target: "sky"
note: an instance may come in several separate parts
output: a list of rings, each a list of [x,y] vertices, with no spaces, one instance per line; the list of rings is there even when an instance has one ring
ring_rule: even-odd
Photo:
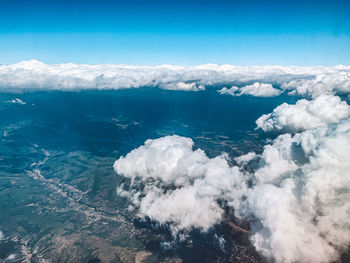
[[[193,65],[210,63],[244,65],[327,65],[350,64],[350,1],[342,0],[316,1],[282,0],[278,1],[246,0],[187,1],[147,0],[112,1],[108,0],[91,1],[13,0],[0,0],[0,64],[8,64],[30,59],[36,59],[50,64],[69,62],[95,64],[107,63],[148,65],[167,64]]]

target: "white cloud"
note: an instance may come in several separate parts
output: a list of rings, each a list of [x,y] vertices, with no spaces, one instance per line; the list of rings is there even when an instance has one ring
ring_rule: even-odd
[[[48,65],[35,60],[30,60],[11,65],[0,65],[0,88],[5,89],[50,89],[63,90],[86,89],[114,89],[146,87],[158,87],[185,90],[200,90],[209,85],[219,85],[235,83],[255,82],[279,85],[291,94],[306,96],[317,96],[323,93],[350,93],[350,67],[346,66],[328,67],[308,67],[256,66],[244,67],[229,65],[220,65],[211,64],[196,66],[175,66],[171,65],[149,66],[109,65],[95,65],[75,64],[71,63]],[[278,91],[266,86],[267,92],[259,94],[259,89],[245,87],[242,94],[258,95],[277,94]]]
[[[283,91],[273,88],[272,84],[268,84],[256,82],[255,83],[251,85],[247,85],[241,88],[235,87],[237,86],[232,86],[231,88],[223,87],[222,89],[218,90],[219,93],[223,95],[225,94],[235,96],[245,95],[249,95],[259,97],[270,97],[277,96],[283,93],[281,92]]]
[[[289,134],[283,135],[276,139],[272,145],[266,146],[261,158],[260,167],[254,174],[255,185],[248,191],[247,200],[240,211],[244,217],[251,215],[257,219],[259,223],[253,223],[251,240],[257,251],[269,259],[273,259],[277,262],[332,262],[338,258],[341,251],[346,251],[350,243],[350,224],[348,220],[350,216],[350,178],[349,174],[350,164],[350,124],[348,120],[328,127],[321,127],[291,136]]]
[[[350,159],[350,120],[343,120],[338,123],[322,126],[292,135],[284,134],[275,139],[272,144],[266,145],[261,155],[250,153],[235,159],[238,164],[243,165],[240,169],[229,166],[228,157],[224,155],[211,159],[200,149],[192,151],[193,143],[192,139],[176,136],[169,136],[146,141],[144,145],[115,161],[114,168],[117,173],[131,179],[133,183],[131,188],[128,192],[119,187],[118,192],[130,198],[142,217],[147,216],[161,224],[170,223],[174,233],[182,229],[199,228],[204,230],[221,221],[223,209],[217,200],[223,200],[235,210],[235,215],[242,220],[249,220],[251,225],[250,240],[260,254],[269,260],[277,262],[331,262],[336,260],[342,252],[347,251],[350,241],[350,225],[348,219],[350,215]],[[253,159],[257,160],[257,167],[252,173],[243,168]]]
[[[339,66],[334,68],[328,68],[330,69],[319,73],[312,78],[308,77],[288,81],[282,84],[281,88],[283,89],[290,90],[290,94],[293,95],[294,94],[303,96],[308,95],[314,97],[316,97],[322,94],[335,94],[333,93],[342,94],[346,94],[350,92],[350,72],[348,68],[349,67]]]
[[[255,159],[257,155],[256,154],[255,152],[250,152],[248,153],[240,156],[233,159],[240,165],[246,164],[248,163],[254,159]]]
[[[226,94],[234,96],[237,94],[235,93],[238,89],[238,87],[234,86],[232,86],[232,87],[228,89],[227,87],[223,87],[222,89],[218,90],[219,93],[223,95]]]
[[[18,98],[16,98],[11,100],[8,102],[15,104],[25,105],[27,103]]]
[[[230,167],[225,155],[214,158],[208,158],[202,149],[192,150],[193,141],[188,138],[177,136],[167,136],[154,140],[147,140],[144,145],[134,150],[114,163],[114,170],[119,174],[131,179],[135,187],[133,191],[126,192],[119,188],[118,193],[131,198],[134,205],[139,208],[139,216],[147,216],[161,224],[172,223],[174,234],[179,230],[197,227],[205,231],[221,220],[222,215],[224,211],[217,201],[222,198],[231,202],[235,202],[245,189],[244,182],[241,177],[242,175],[237,167]],[[141,193],[137,185],[140,180],[144,185],[144,189]],[[170,188],[173,184],[176,188]],[[237,194],[233,190],[237,188]]]
[[[279,90],[274,88],[273,87],[271,84],[268,84],[256,82],[254,84],[245,86],[238,91],[240,91],[239,95],[250,95],[258,97],[271,97],[280,95],[283,92]]]
[[[336,123],[343,119],[350,117],[350,107],[346,102],[341,100],[338,96],[326,95],[322,95],[313,100],[307,100],[303,99],[298,101],[295,105],[284,103],[273,110],[272,113],[262,115],[256,122],[257,126],[265,131],[288,131],[295,132],[326,125],[327,124]]]
[[[176,83],[168,83],[160,85],[161,88],[169,90],[173,90],[190,91],[196,91],[205,90],[205,87],[202,85],[197,85],[197,84],[193,82],[191,83],[178,82]]]
[[[0,231],[0,241],[4,240],[5,237],[2,231]]]

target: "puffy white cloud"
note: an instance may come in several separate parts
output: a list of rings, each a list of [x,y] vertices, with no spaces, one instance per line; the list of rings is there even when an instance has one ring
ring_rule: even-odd
[[[350,117],[350,107],[346,102],[341,100],[338,96],[326,95],[321,95],[313,100],[307,100],[303,99],[298,101],[295,105],[284,103],[273,110],[272,113],[262,115],[256,122],[257,126],[265,131],[288,131],[295,132],[326,125],[327,124],[336,123],[343,119]]]
[[[240,91],[239,95],[250,95],[258,97],[271,97],[280,95],[283,92],[279,90],[274,88],[272,88],[274,87],[270,84],[255,82],[254,84],[245,86],[240,89],[239,91]]]
[[[237,202],[245,189],[245,183],[238,168],[229,166],[226,155],[219,156],[211,159],[200,149],[192,151],[193,141],[188,138],[177,136],[168,136],[153,140],[147,140],[144,145],[132,151],[125,156],[118,159],[114,164],[114,170],[119,174],[131,179],[135,189],[126,193],[119,187],[118,191],[120,195],[128,196],[133,200],[133,204],[138,207],[140,216],[147,216],[161,224],[172,223],[174,234],[179,230],[195,227],[207,230],[216,223],[220,221],[224,211],[217,201],[223,199],[232,202]],[[140,180],[144,186],[143,191],[136,185]],[[236,194],[233,189],[237,189]]]
[[[15,104],[25,105],[27,103],[18,98],[15,98],[13,99],[8,102]]]
[[[257,154],[254,152],[250,152],[244,155],[242,155],[233,159],[240,165],[249,163],[251,161],[256,158]]]
[[[273,88],[272,84],[268,84],[256,82],[255,83],[251,85],[247,85],[241,88],[235,87],[237,86],[232,86],[231,88],[223,87],[222,89],[218,90],[219,93],[223,95],[225,94],[235,96],[245,95],[249,95],[259,97],[270,97],[277,96],[283,93],[281,92],[283,91]]]
[[[223,87],[222,89],[218,90],[219,93],[223,95],[226,94],[234,96],[237,94],[235,93],[238,89],[238,87],[234,86],[232,86],[232,87],[228,89],[227,87]]]
[[[350,241],[350,224],[348,219],[350,215],[350,121],[346,120],[328,127],[321,127],[291,136],[288,134],[282,135],[274,141],[272,145],[267,145],[261,157],[260,166],[252,177],[255,181],[254,186],[248,191],[247,200],[240,210],[243,217],[252,216],[257,220],[252,225],[251,241],[258,251],[267,258],[280,262],[332,262],[338,258],[341,251],[347,251]]]
[[[331,94],[338,93],[350,93],[350,67],[346,66],[328,67],[308,67],[256,66],[244,67],[229,65],[220,65],[211,64],[196,66],[179,66],[167,65],[153,66],[107,65],[95,65],[75,64],[71,63],[48,65],[35,60],[31,60],[9,65],[0,65],[0,88],[5,89],[54,89],[63,90],[86,89],[113,89],[146,87],[158,87],[185,90],[200,90],[209,85],[217,85],[252,82],[281,85],[281,88],[292,94],[307,96],[316,96],[326,92]],[[260,95],[259,90],[253,87],[244,88],[242,94]],[[277,94],[278,91],[266,86],[267,91],[265,95],[269,93]]]
[[[115,161],[114,168],[117,173],[131,179],[132,187],[128,192],[119,187],[118,192],[130,198],[142,217],[148,216],[162,224],[171,223],[174,231],[196,227],[206,230],[215,224],[220,222],[223,214],[223,208],[217,200],[223,200],[235,210],[235,215],[242,220],[249,220],[251,225],[250,240],[260,254],[270,260],[277,262],[331,262],[336,260],[343,251],[347,251],[350,243],[350,181],[350,120],[343,120],[338,123],[318,127],[294,135],[288,134],[279,135],[271,144],[266,145],[261,155],[250,153],[234,159],[242,168],[230,166],[225,155],[210,159],[201,149],[192,150],[193,143],[192,139],[176,136],[168,136],[153,140],[147,140],[144,145]],[[254,158],[258,162],[252,173],[244,168]]]

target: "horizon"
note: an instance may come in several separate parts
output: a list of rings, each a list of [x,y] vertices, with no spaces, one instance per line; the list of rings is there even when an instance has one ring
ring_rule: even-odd
[[[9,66],[19,64],[25,62],[36,62],[42,63],[48,66],[53,65],[69,64],[82,65],[97,66],[108,65],[119,66],[142,67],[159,67],[164,66],[185,67],[189,67],[212,66],[216,66],[221,67],[226,66],[230,66],[246,68],[251,67],[278,67],[285,68],[290,67],[303,68],[301,67],[310,68],[324,67],[327,68],[335,68],[344,66],[345,67],[350,67],[350,65],[345,64],[325,65],[319,64],[311,65],[313,64],[308,65],[304,65],[288,64],[284,65],[278,64],[254,64],[244,65],[224,63],[220,64],[221,63],[211,63],[211,62],[200,64],[166,64],[168,63],[160,64],[135,64],[103,63],[78,63],[73,61],[69,61],[57,63],[46,63],[45,61],[39,60],[35,58],[30,58],[32,59],[27,59],[18,61],[13,63],[0,63],[0,66]]]

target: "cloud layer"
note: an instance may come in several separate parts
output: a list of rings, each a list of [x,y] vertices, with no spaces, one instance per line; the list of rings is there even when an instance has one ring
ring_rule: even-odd
[[[105,65],[89,65],[68,63],[62,64],[48,65],[35,60],[9,65],[0,65],[0,88],[5,89],[52,89],[63,90],[86,89],[114,89],[148,87],[159,87],[174,90],[203,90],[206,85],[221,85],[239,83],[243,86],[247,82],[257,82],[258,84],[249,85],[241,89],[241,94],[247,94],[255,96],[267,96],[279,95],[280,91],[273,88],[271,84],[280,86],[282,90],[292,95],[296,95],[316,97],[321,94],[341,94],[350,92],[350,67],[346,66],[328,67],[308,67],[256,66],[244,67],[229,65],[220,65],[211,64],[196,66],[175,66],[171,65],[151,66]]]

